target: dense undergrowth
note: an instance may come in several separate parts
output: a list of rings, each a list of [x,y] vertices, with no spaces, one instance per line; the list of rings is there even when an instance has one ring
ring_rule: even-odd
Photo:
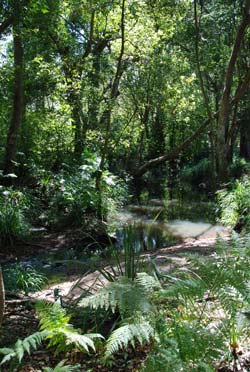
[[[249,314],[250,298],[249,294],[250,276],[249,270],[250,244],[249,239],[234,235],[229,242],[218,241],[216,253],[207,257],[192,255],[187,256],[188,265],[167,274],[161,272],[154,262],[148,261],[130,251],[124,252],[125,270],[119,270],[119,260],[115,260],[112,266],[101,272],[109,282],[97,292],[94,287],[82,292],[82,295],[73,302],[61,304],[57,301],[53,304],[38,301],[36,308],[40,322],[38,331],[23,340],[18,340],[14,346],[0,349],[0,353],[3,355],[2,364],[9,363],[10,372],[21,363],[26,352],[31,353],[45,340],[47,346],[64,360],[73,353],[98,353],[100,362],[112,368],[116,361],[115,357],[117,352],[129,348],[141,348],[150,347],[150,352],[138,371],[142,372],[203,371],[223,371],[222,366],[233,366],[233,371],[240,371],[239,366],[245,353],[249,348]],[[55,371],[63,371],[62,362]],[[105,335],[105,341],[100,335]]]
[[[221,213],[220,221],[224,224],[239,231],[249,231],[250,225],[250,220],[249,216],[250,210],[250,196],[249,192],[250,188],[250,181],[249,176],[244,176],[244,177],[231,183],[227,189],[220,190],[218,193],[218,201]]]
[[[127,188],[124,181],[116,176],[107,171],[102,171],[101,184],[101,188],[97,191],[96,184],[96,174],[99,170],[100,159],[93,153],[86,151],[82,158],[82,165],[78,166],[65,164],[59,172],[55,173],[34,167],[32,169],[30,175],[26,181],[30,183],[29,187],[25,188],[20,185],[9,187],[0,186],[0,246],[13,246],[14,242],[28,240],[32,235],[32,226],[44,226],[49,229],[63,229],[65,226],[72,227],[88,228],[89,221],[88,216],[91,216],[92,220],[106,219],[108,214],[118,208],[127,200],[128,194]],[[101,206],[101,217],[98,212]]]
[[[14,345],[8,345],[0,350],[3,356],[1,364],[15,372],[25,361],[25,355],[40,347],[46,347],[62,360],[54,369],[44,367],[44,371],[82,371],[82,364],[70,365],[73,354],[79,354],[88,357],[97,353],[99,364],[111,369],[115,366],[117,352],[135,349],[147,350],[147,358],[141,362],[138,372],[167,372],[194,371],[201,372],[230,371],[239,371],[244,362],[244,356],[249,349],[250,273],[250,242],[248,237],[250,204],[249,194],[250,184],[249,177],[245,176],[218,192],[218,208],[220,215],[220,222],[237,230],[244,231],[244,235],[233,234],[230,242],[218,241],[215,254],[205,257],[193,255],[186,256],[187,266],[167,274],[160,271],[153,261],[147,261],[134,246],[133,228],[128,228],[123,238],[123,248],[122,252],[111,246],[109,252],[110,267],[98,270],[104,279],[105,285],[96,292],[95,286],[82,291],[81,296],[70,301],[61,301],[60,296],[55,303],[37,302],[36,311],[39,322],[37,331],[22,340],[18,339]],[[122,180],[107,172],[103,172],[101,190],[97,191],[95,182],[98,169],[98,159],[92,154],[88,154],[82,166],[70,169],[66,167],[56,174],[39,170],[34,177],[36,187],[31,191],[23,188],[1,187],[0,194],[0,245],[12,246],[19,241],[23,242],[31,237],[30,227],[35,224],[45,226],[50,229],[67,226],[85,228],[87,215],[97,219],[101,199],[103,218],[126,200],[127,190]],[[11,293],[21,292],[25,295],[41,289],[47,279],[31,267],[16,264],[3,271],[6,289]]]

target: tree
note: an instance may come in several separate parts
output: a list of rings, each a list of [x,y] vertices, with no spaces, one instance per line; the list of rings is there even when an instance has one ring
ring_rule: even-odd
[[[5,294],[3,278],[1,266],[0,267],[0,327],[1,327],[3,319],[4,314],[5,300]]]
[[[222,98],[221,96],[220,108],[218,118],[217,141],[217,150],[218,172],[218,178],[220,182],[226,181],[228,168],[227,166],[226,143],[226,129],[228,126],[228,122],[230,119],[230,104],[231,94],[235,70],[237,61],[240,53],[241,47],[245,33],[246,29],[250,24],[250,0],[246,0],[244,6],[242,19],[237,32],[232,50],[231,56],[226,71],[224,84]],[[249,81],[249,70],[242,84],[246,81]]]
[[[13,172],[17,148],[17,142],[19,131],[21,126],[24,109],[23,105],[24,97],[23,85],[24,75],[24,56],[22,34],[22,6],[20,1],[16,0],[13,4],[14,9],[15,9],[13,17],[13,37],[14,59],[14,85],[13,100],[12,115],[10,124],[8,132],[4,165],[4,173],[8,174]]]

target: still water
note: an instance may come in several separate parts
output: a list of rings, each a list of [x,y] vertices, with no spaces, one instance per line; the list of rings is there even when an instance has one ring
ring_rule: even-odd
[[[187,238],[199,238],[214,237],[225,230],[223,227],[215,223],[215,208],[213,203],[201,202],[197,203],[191,202],[180,202],[177,200],[172,200],[168,202],[158,199],[152,199],[145,205],[131,205],[111,218],[110,224],[114,226],[114,230],[116,230],[117,246],[122,248],[126,234],[126,230],[130,225],[130,232],[132,225],[133,237],[135,241],[135,248],[139,250],[150,250],[170,246],[178,242]]]

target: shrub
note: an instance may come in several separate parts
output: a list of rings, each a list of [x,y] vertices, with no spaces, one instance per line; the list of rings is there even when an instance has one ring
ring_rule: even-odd
[[[229,190],[226,189],[218,191],[217,195],[218,197],[218,202],[220,210],[220,217],[219,219],[221,223],[232,228],[236,228],[238,231],[243,229],[249,231],[250,227],[250,177],[244,177],[231,185],[231,189]]]
[[[16,293],[17,292],[22,292],[26,295],[31,292],[35,292],[42,289],[42,287],[46,281],[46,277],[30,266],[25,266],[20,264],[16,264],[8,268],[3,271],[4,281],[6,290]]]
[[[28,236],[29,230],[29,225],[26,218],[25,213],[27,211],[29,202],[27,197],[24,193],[15,190],[11,188],[5,188],[1,187],[0,192],[0,246],[7,245],[13,245],[15,241],[22,239]]]
[[[234,156],[232,164],[230,164],[229,168],[229,172],[232,177],[238,178],[242,177],[245,174],[249,174],[250,170],[250,162],[246,161],[246,159],[236,156]]]
[[[56,353],[77,350],[83,352],[89,352],[89,350],[95,350],[94,340],[97,338],[102,338],[102,336],[98,334],[90,334],[82,335],[69,322],[71,316],[67,314],[66,310],[62,308],[60,304],[56,303],[53,304],[40,301],[41,302],[37,302],[37,310],[40,320],[39,327],[40,325],[40,331],[36,332],[22,340],[18,339],[13,347],[0,348],[0,352],[3,356],[0,365],[10,362],[10,371],[14,371],[16,366],[21,363],[25,353],[30,354],[31,350],[34,350],[38,348],[44,340],[49,340],[48,347],[54,347]],[[70,366],[66,367],[62,361],[56,368],[55,371],[66,371],[75,370]]]
[[[211,163],[209,159],[207,158],[203,158],[195,164],[193,165],[187,165],[182,169],[181,174],[181,179],[195,186],[201,183],[207,183],[209,179],[209,175],[211,175]]]
[[[68,170],[63,171],[57,175],[51,177],[50,181],[46,183],[46,187],[49,191],[50,205],[50,212],[49,219],[52,224],[59,222],[80,226],[84,225],[84,217],[86,213],[90,213],[97,215],[100,201],[102,198],[102,209],[105,216],[123,203],[127,194],[125,184],[122,180],[107,171],[103,172],[102,179],[102,192],[101,199],[96,187],[96,173],[99,169],[99,161],[95,154],[89,154],[85,156],[83,165],[70,171]]]

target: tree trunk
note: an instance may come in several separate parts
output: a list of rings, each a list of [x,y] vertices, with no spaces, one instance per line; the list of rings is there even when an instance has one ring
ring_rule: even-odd
[[[194,12],[195,34],[195,56],[196,62],[199,81],[202,94],[207,113],[210,123],[209,137],[210,141],[210,153],[211,165],[212,175],[211,173],[212,178],[211,180],[212,188],[215,189],[216,177],[216,168],[215,147],[215,137],[213,121],[212,112],[210,106],[210,102],[208,92],[206,91],[203,77],[200,59],[200,50],[199,46],[200,36],[200,24],[202,12],[202,4],[201,7],[201,14],[199,18],[197,13],[197,0],[194,0]]]
[[[250,117],[245,117],[240,123],[240,155],[244,158],[249,161],[250,159]]]
[[[110,137],[111,129],[112,109],[113,111],[114,104],[119,94],[119,86],[122,75],[124,71],[123,64],[123,57],[125,49],[125,6],[126,0],[122,0],[121,13],[121,47],[117,63],[115,76],[114,77],[110,91],[110,95],[109,100],[107,104],[107,108],[103,112],[100,122],[103,125],[99,126],[105,128],[105,134],[104,143],[101,152],[101,158],[99,170],[96,176],[96,189],[99,193],[100,201],[98,211],[98,217],[101,219],[106,216],[103,216],[102,190],[101,184],[102,174],[107,156],[108,152],[108,148]]]
[[[21,8],[19,0],[15,0],[14,5],[15,10],[15,14],[13,24],[13,34],[14,56],[14,87],[13,104],[12,115],[9,129],[7,137],[6,150],[5,154],[4,167],[4,174],[13,173],[14,169],[14,162],[16,157],[18,136],[22,121],[23,111],[24,113],[23,100],[24,93],[23,90],[23,79],[24,71],[23,50],[21,24]]]
[[[246,0],[243,18],[239,27],[237,33],[231,55],[228,65],[226,73],[223,94],[221,99],[218,122],[217,133],[217,151],[218,173],[218,181],[223,182],[226,180],[228,167],[227,161],[226,150],[226,128],[227,128],[230,115],[230,98],[232,87],[235,68],[236,64],[241,48],[242,41],[244,37],[246,29],[250,23],[250,16],[249,12],[250,6],[250,0]]]
[[[0,327],[1,327],[3,319],[4,314],[5,300],[5,295],[4,284],[3,279],[1,265],[0,267]]]
[[[83,117],[81,99],[79,96],[81,94],[72,93],[70,96],[69,101],[71,108],[71,114],[72,122],[74,129],[74,153],[76,160],[80,160],[84,147],[85,138],[86,130],[86,126],[84,122],[83,121]]]

